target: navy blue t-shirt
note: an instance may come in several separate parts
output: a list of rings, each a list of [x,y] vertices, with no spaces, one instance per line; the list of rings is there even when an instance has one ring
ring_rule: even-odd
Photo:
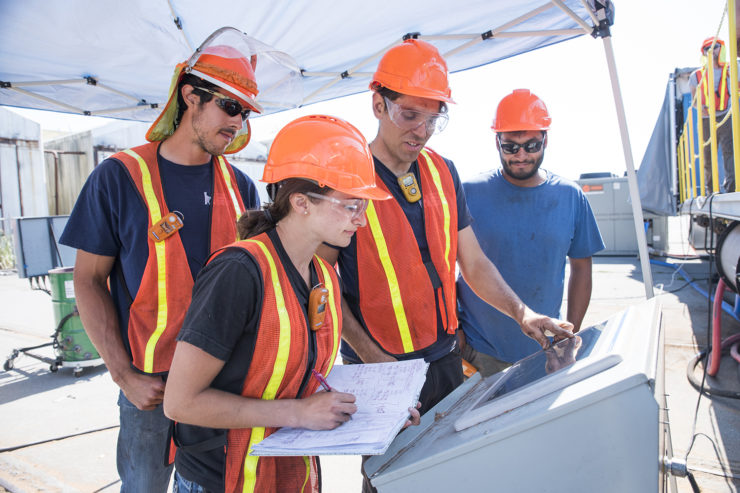
[[[395,174],[374,156],[376,177],[381,179],[401,207],[414,233],[423,262],[431,262],[424,225],[423,197],[424,191],[422,188],[422,200],[415,203],[409,203],[404,196]],[[359,308],[359,287],[357,275],[357,251],[356,236],[353,236],[350,245],[340,250],[338,261],[345,297],[355,317],[362,326],[366,327]],[[421,357],[430,362],[435,361],[452,351],[457,337],[449,334],[443,329],[440,306],[437,306],[437,339],[435,343],[418,351],[401,355],[392,355],[400,359],[412,359]],[[465,198],[465,193],[453,162],[445,158],[444,160],[450,171],[455,189],[458,220],[458,231],[470,225],[472,220]],[[341,354],[344,359],[353,363],[361,363],[360,359],[348,344],[342,340]],[[414,173],[421,189],[421,183],[417,160],[410,167],[410,172]]]
[[[148,210],[126,169],[117,159],[108,158],[93,170],[82,189],[60,240],[62,244],[91,253],[104,256],[116,257],[110,280],[111,292],[116,309],[125,346],[130,353],[127,334],[129,302],[136,297],[148,258]],[[210,218],[213,193],[213,166],[211,162],[193,166],[180,165],[165,159],[158,154],[159,169],[166,201],[169,211],[178,211],[182,214],[184,226],[179,232],[188,260],[190,271],[194,279],[204,264],[210,252]],[[253,182],[239,170],[234,169],[237,184],[246,209],[259,207],[258,192]]]

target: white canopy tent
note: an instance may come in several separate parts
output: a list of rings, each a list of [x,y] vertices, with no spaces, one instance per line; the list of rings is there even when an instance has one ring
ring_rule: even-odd
[[[459,0],[455,3],[421,0],[367,2],[320,0],[254,0],[249,2],[178,0],[50,0],[0,1],[0,105],[4,105],[146,121],[154,120],[165,102],[174,65],[186,59],[207,36],[224,25],[232,26],[292,56],[303,77],[303,105],[365,91],[381,54],[410,35],[435,44],[446,59],[451,72],[469,69],[588,34],[603,40],[619,121],[647,298],[653,297],[652,280],[634,166],[609,31],[613,13],[611,0]]]

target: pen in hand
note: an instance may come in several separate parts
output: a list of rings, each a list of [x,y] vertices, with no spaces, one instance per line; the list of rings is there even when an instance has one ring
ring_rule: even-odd
[[[312,369],[312,374],[314,378],[318,381],[325,391],[330,392],[334,391],[333,390],[329,385],[321,373],[320,373],[314,369]]]
[[[334,389],[331,388],[326,380],[323,375],[314,369],[312,369],[312,375],[320,384],[326,392],[334,392]],[[349,416],[349,420],[352,420],[352,416],[350,414]]]

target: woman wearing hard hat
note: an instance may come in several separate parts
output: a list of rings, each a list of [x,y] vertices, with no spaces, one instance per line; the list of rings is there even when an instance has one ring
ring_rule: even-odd
[[[262,181],[278,185],[273,202],[262,210],[249,211],[240,223],[244,239],[217,253],[204,268],[195,285],[192,302],[178,340],[165,395],[165,413],[177,422],[174,442],[178,445],[175,480],[188,487],[191,482],[209,491],[318,491],[319,473],[316,457],[257,457],[246,454],[251,446],[284,425],[312,429],[332,429],[347,421],[356,410],[354,395],[341,392],[316,392],[320,382],[310,377],[313,370],[325,375],[331,371],[341,336],[341,289],[334,268],[314,254],[320,243],[347,246],[356,230],[366,224],[364,213],[369,199],[384,200],[391,196],[376,187],[372,158],[364,137],[350,124],[337,118],[317,115],[299,118],[282,129],[272,144]]]

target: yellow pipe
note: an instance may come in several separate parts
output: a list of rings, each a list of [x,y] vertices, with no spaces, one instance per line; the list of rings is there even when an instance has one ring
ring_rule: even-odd
[[[684,136],[684,143],[683,141],[684,149],[683,148],[684,156],[684,165],[685,177],[684,175],[685,196],[686,200],[690,199],[695,195],[690,187],[691,159],[689,152],[689,148],[690,134],[686,133]],[[688,129],[688,125],[686,128]]]
[[[695,197],[697,194],[694,186],[695,172],[694,173],[696,159],[694,151],[693,120],[693,111],[689,111],[688,120],[688,132],[687,136],[689,161],[688,168],[689,172],[688,179],[688,184],[691,191],[691,197]],[[704,194],[703,189],[699,194]]]
[[[728,12],[728,29],[730,34],[728,36],[730,68],[730,86],[732,123],[733,141],[733,152],[734,156],[740,156],[740,109],[738,103],[738,74],[737,70],[736,17],[736,7],[735,0],[727,0]],[[740,164],[737,159],[734,159],[734,177],[740,176]],[[735,181],[735,191],[739,190],[737,181]]]
[[[696,112],[698,121],[702,123],[697,125],[697,133],[698,151],[699,165],[700,187],[700,191],[699,195],[703,196],[707,193],[706,181],[707,177],[705,172],[706,166],[704,155],[704,148],[706,144],[703,129],[703,116],[703,109],[699,98],[696,99]],[[697,91],[698,96],[699,91]],[[693,135],[692,131],[691,135]],[[693,108],[692,113],[693,115]]]
[[[686,177],[690,175],[688,173],[686,170],[686,165],[687,161],[686,156],[686,134],[681,137],[681,150],[680,154],[681,158],[681,181],[680,179],[682,195],[681,203],[685,202],[689,197],[689,188],[686,184]]]
[[[684,175],[683,170],[683,154],[682,150],[683,144],[683,136],[679,139],[676,151],[677,155],[678,165],[678,173],[679,195],[679,203],[683,203],[685,201],[684,192],[685,186],[684,188],[683,179]]]
[[[709,115],[710,141],[710,151],[712,175],[712,192],[719,193],[717,138],[716,115],[716,94],[714,88],[714,57],[713,52],[714,42],[709,51],[712,55],[707,55],[705,61],[706,85],[706,92],[708,96],[706,103]],[[703,150],[704,142],[700,148],[700,154],[703,155]]]

